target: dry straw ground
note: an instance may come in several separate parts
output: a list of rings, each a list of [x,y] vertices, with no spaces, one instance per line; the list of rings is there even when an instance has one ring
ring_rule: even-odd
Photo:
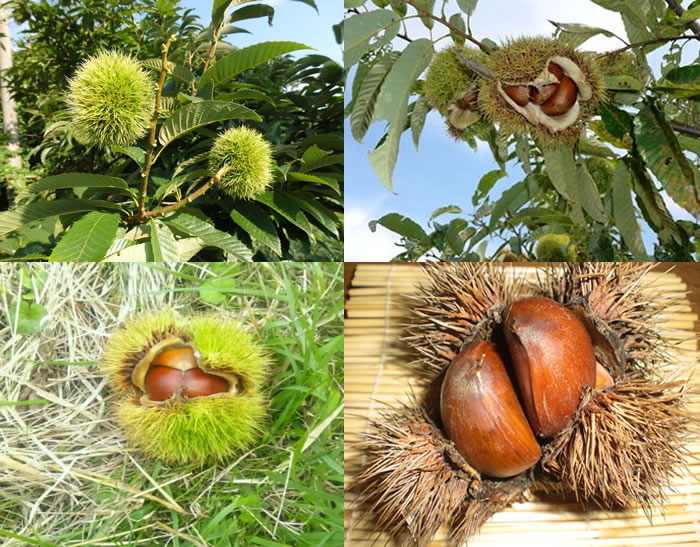
[[[331,544],[341,537],[342,425],[343,412],[341,268],[337,265],[241,265],[36,264],[0,264],[0,537],[9,545],[226,545]],[[129,446],[109,409],[114,397],[96,366],[109,332],[133,312],[169,306],[182,313],[215,309],[238,316],[273,354],[273,371],[269,382],[270,416],[261,444],[224,465],[208,467],[170,467],[146,458]],[[15,314],[20,301],[39,304],[49,313],[42,320],[35,304],[29,306],[29,323],[21,324],[28,316]]]

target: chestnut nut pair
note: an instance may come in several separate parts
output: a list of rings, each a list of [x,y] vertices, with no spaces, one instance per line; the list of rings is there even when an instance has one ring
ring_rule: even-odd
[[[573,79],[565,75],[562,67],[555,63],[548,62],[548,72],[557,79],[559,83],[550,83],[542,86],[528,85],[504,85],[503,90],[518,106],[524,107],[531,102],[540,107],[542,112],[549,116],[559,116],[564,114],[572,108],[578,96],[578,89]]]
[[[550,299],[542,297],[526,297],[511,304],[503,312],[502,325],[508,352],[517,384],[518,392],[511,382],[500,348],[492,340],[471,344],[460,352],[450,365],[442,383],[440,403],[441,417],[446,432],[468,464],[482,474],[497,478],[510,477],[527,470],[539,460],[541,453],[537,438],[546,439],[553,437],[570,423],[579,404],[581,393],[585,386],[600,388],[612,385],[611,377],[596,361],[593,345],[585,326],[570,310]]]

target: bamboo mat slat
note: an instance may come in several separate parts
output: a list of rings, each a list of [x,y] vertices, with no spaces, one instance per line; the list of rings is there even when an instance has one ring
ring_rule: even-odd
[[[418,293],[418,287],[428,281],[423,270],[415,264],[358,264],[349,292],[345,324],[345,483],[347,487],[363,464],[362,455],[354,445],[367,429],[367,417],[375,417],[384,409],[401,402],[408,402],[409,391],[420,389],[406,366],[407,351],[400,341],[406,316],[404,296]],[[565,502],[555,503],[535,497],[498,513],[484,525],[479,536],[470,542],[469,546],[589,546],[594,547],[700,545],[700,439],[687,446],[696,459],[690,459],[687,473],[672,480],[674,491],[669,492],[665,513],[653,512],[653,527],[640,509],[622,512],[584,511],[579,504]],[[677,344],[675,351],[683,361],[698,362],[697,338],[699,319],[685,296],[687,285],[673,273],[652,271],[646,275],[654,290],[673,300],[655,320],[666,329]],[[354,494],[345,490],[345,543],[359,546],[382,545],[390,539],[373,529],[371,518],[354,504]],[[529,281],[536,281],[536,268],[520,268],[517,274]],[[435,547],[446,545],[446,530],[441,530],[429,545]],[[700,410],[700,397],[691,395],[690,409]],[[700,379],[696,373],[691,381],[694,393],[700,392]]]

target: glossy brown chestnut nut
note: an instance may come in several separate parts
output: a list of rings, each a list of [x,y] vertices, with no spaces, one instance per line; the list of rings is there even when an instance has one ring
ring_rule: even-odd
[[[571,420],[579,404],[580,396],[584,386],[596,386],[596,364],[593,345],[586,329],[579,319],[569,310],[551,299],[540,297],[527,297],[513,303],[503,311],[503,329],[528,419],[535,433],[542,438],[552,437],[562,430]]]
[[[610,387],[614,385],[614,381],[608,371],[601,365],[597,363],[596,368],[596,377],[595,388],[596,390],[605,388]]]
[[[539,460],[540,448],[526,418],[504,365],[493,342],[483,342],[467,346],[452,362],[442,383],[440,405],[442,421],[446,432],[468,464],[481,473],[494,477],[509,477],[525,471]]]
[[[528,86],[524,85],[503,85],[503,90],[518,106],[523,107],[529,103],[530,99],[530,90]]]
[[[541,108],[542,112],[550,116],[556,116],[565,114],[572,108],[578,97],[578,88],[572,79],[563,75],[555,91],[546,101],[541,104]]]
[[[164,401],[178,394],[186,398],[193,398],[211,395],[228,391],[229,387],[227,380],[219,376],[207,373],[198,367],[197,360],[191,347],[173,348],[163,351],[154,358],[146,375],[145,388],[151,401]]]
[[[559,86],[556,84],[548,84],[538,89],[538,88],[534,86],[530,86],[530,100],[537,105],[541,105],[551,98]]]

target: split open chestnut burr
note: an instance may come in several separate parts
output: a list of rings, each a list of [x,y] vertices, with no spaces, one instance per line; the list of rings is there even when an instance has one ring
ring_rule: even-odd
[[[605,387],[613,382],[604,376],[608,371],[597,371],[593,344],[585,326],[571,311],[554,301],[543,297],[527,297],[513,303],[503,310],[501,325],[506,343],[499,346],[491,341],[473,343],[462,350],[451,364],[442,383],[440,409],[445,431],[467,463],[480,473],[497,478],[509,477],[525,471],[539,460],[541,451],[536,439],[552,438],[565,428],[573,418],[585,387]],[[506,364],[511,365],[516,386],[511,380]]]

